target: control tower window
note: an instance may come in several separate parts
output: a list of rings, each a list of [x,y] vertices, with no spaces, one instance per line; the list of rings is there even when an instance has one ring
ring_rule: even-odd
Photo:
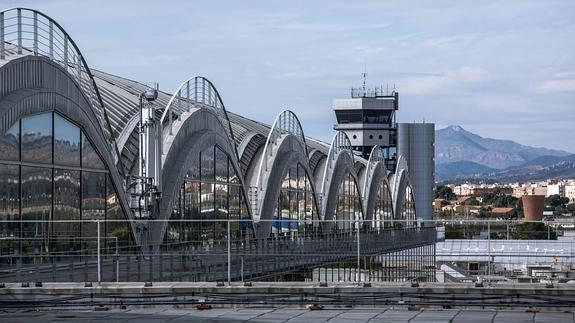
[[[372,123],[385,124],[390,123],[391,119],[391,111],[373,110],[363,110],[363,122],[366,123]]]
[[[336,110],[336,115],[338,122],[338,123],[342,124],[351,123],[361,123],[362,121],[362,111],[360,110],[338,110],[337,112]]]

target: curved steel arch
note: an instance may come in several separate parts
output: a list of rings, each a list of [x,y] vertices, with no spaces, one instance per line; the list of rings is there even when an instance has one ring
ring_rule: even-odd
[[[247,197],[248,191],[244,181],[244,177],[240,170],[239,160],[232,154],[235,152],[234,143],[229,141],[228,137],[225,133],[225,127],[218,115],[211,109],[200,109],[193,112],[191,116],[185,119],[183,125],[180,129],[174,136],[175,137],[166,153],[165,160],[165,167],[161,169],[162,174],[161,178],[163,182],[162,187],[164,187],[163,198],[160,203],[159,217],[163,220],[167,220],[171,216],[174,200],[184,179],[185,174],[193,163],[197,162],[201,151],[211,146],[217,146],[229,156],[231,164],[239,179],[245,195],[244,197],[248,206],[247,211],[252,223],[253,230],[253,213],[249,207]],[[167,222],[162,221],[160,225],[156,225],[149,229],[151,233],[151,239],[157,246],[161,243],[167,227]]]
[[[328,172],[334,165],[337,160],[337,156],[342,152],[346,152],[350,155],[353,167],[354,163],[354,155],[352,151],[352,146],[349,138],[345,132],[339,131],[334,135],[331,143],[327,158],[327,162],[325,167],[324,172],[321,191],[323,201],[323,195],[325,192],[326,183],[328,182]]]
[[[413,189],[411,183],[410,183],[408,167],[404,157],[401,154],[398,159],[397,168],[396,172],[393,178],[393,196],[393,203],[394,215],[395,219],[400,220],[402,204],[405,198],[406,198],[405,193],[407,186],[411,189],[412,200],[413,198]],[[417,217],[417,209],[415,209],[415,220]]]
[[[291,134],[297,137],[302,145],[307,157],[307,147],[302,126],[297,116],[290,110],[284,110],[279,113],[271,127],[264,149],[264,153],[258,171],[258,179],[257,183],[259,184],[259,179],[264,167],[267,169],[268,165],[267,164],[268,160],[266,157],[273,145],[277,144],[279,137],[284,134]]]
[[[87,98],[90,103],[97,111],[96,115],[105,138],[109,141],[108,145],[112,146],[110,151],[121,175],[125,176],[125,171],[119,160],[120,155],[104,104],[92,73],[77,45],[61,25],[52,18],[42,12],[28,8],[18,7],[0,11],[0,59],[3,60],[11,56],[18,57],[24,55],[45,56],[65,69],[80,86],[82,92]]]
[[[364,186],[362,190],[362,195],[366,197],[366,191],[371,182],[371,178],[375,169],[378,164],[383,162],[385,165],[385,157],[383,149],[377,145],[373,147],[369,158],[365,175],[366,176]]]
[[[375,205],[375,201],[371,201],[373,197],[377,198],[377,191],[379,188],[379,184],[383,181],[387,187],[388,195],[392,205],[392,220],[394,217],[395,211],[394,209],[392,185],[390,185],[388,177],[389,173],[385,165],[385,157],[384,150],[378,146],[373,147],[373,148],[368,161],[366,172],[364,185],[362,189],[362,195],[364,198],[364,208],[366,219],[364,220],[368,221],[373,219],[372,209]]]
[[[172,135],[172,127],[174,114],[180,121],[182,114],[189,112],[190,108],[207,108],[213,111],[218,117],[224,126],[226,133],[233,145],[236,157],[239,158],[237,148],[230,121],[222,99],[219,93],[213,83],[203,76],[196,76],[183,81],[174,93],[167,104],[160,119],[160,123],[163,127],[167,119],[169,130],[169,134]]]
[[[307,147],[304,132],[298,117],[290,110],[284,110],[279,113],[271,127],[263,152],[259,167],[258,168],[258,173],[256,182],[259,188],[258,193],[262,188],[261,177],[264,172],[268,171],[268,164],[269,158],[267,157],[272,155],[273,146],[278,144],[278,139],[283,135],[289,134],[293,135],[297,138],[305,152],[305,156],[307,157]]]

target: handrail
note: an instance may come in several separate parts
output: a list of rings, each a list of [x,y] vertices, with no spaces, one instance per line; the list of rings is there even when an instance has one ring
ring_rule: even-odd
[[[18,7],[0,11],[0,60],[4,60],[11,56],[33,55],[46,57],[61,66],[78,84],[81,90],[95,110],[99,125],[104,137],[108,140],[108,144],[112,146],[110,151],[112,155],[114,163],[118,164],[120,155],[104,104],[92,73],[77,45],[60,24],[50,17],[39,11],[33,9]],[[118,168],[122,178],[125,172],[120,164]]]

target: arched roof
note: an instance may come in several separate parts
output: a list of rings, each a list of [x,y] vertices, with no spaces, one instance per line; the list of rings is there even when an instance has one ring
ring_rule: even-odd
[[[118,164],[120,154],[116,141],[116,137],[110,123],[107,111],[91,71],[83,55],[74,41],[59,23],[47,15],[37,10],[26,8],[11,8],[0,12],[0,18],[3,28],[0,41],[0,59],[7,60],[25,55],[42,56],[61,66],[80,86],[82,94],[86,97],[95,111],[97,118],[115,162],[119,166],[120,174],[124,173],[122,164]]]

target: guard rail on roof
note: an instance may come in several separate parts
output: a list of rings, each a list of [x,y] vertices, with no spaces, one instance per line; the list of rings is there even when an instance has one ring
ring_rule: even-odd
[[[196,76],[183,82],[172,96],[165,108],[161,117],[160,122],[163,128],[166,122],[169,130],[169,134],[172,135],[173,118],[180,120],[183,113],[188,111],[192,108],[207,108],[215,112],[219,119],[222,123],[235,150],[235,155],[239,158],[233,132],[231,126],[223,101],[214,85],[207,78],[200,76]]]
[[[25,8],[11,8],[0,12],[0,60],[6,60],[28,55],[40,56],[45,57],[61,66],[75,80],[94,109],[104,136],[111,147],[110,151],[116,164],[118,164],[119,153],[104,105],[92,74],[83,56],[75,43],[64,29],[52,18],[36,10]],[[120,175],[124,175],[123,166],[118,165]]]

